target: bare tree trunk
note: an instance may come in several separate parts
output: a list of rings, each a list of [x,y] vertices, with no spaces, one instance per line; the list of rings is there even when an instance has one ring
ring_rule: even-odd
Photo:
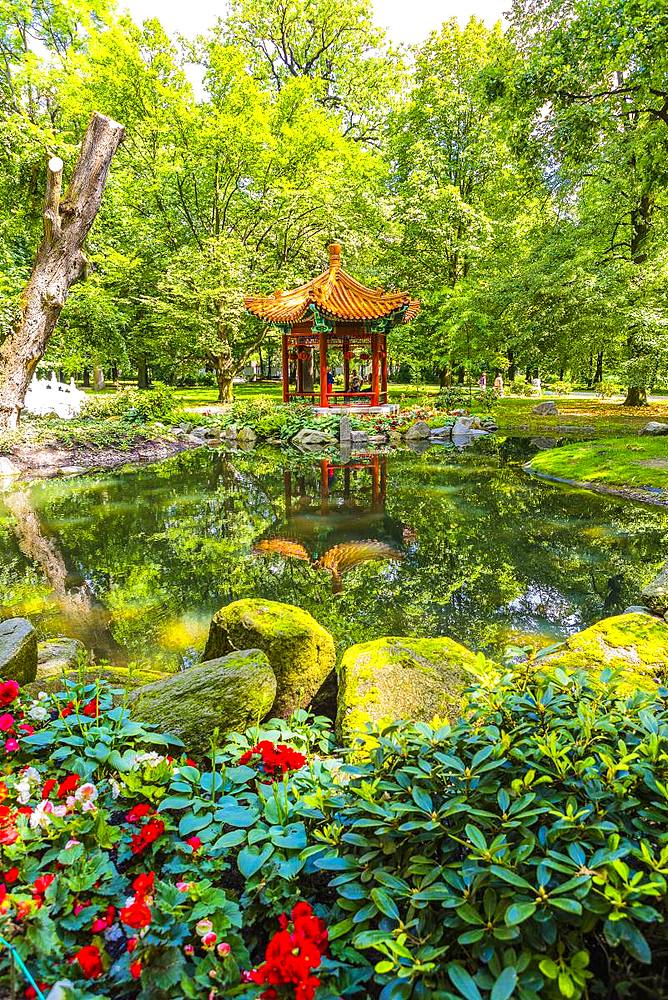
[[[220,357],[212,358],[218,389],[218,402],[223,403],[233,403],[233,369],[226,363],[226,359]]]
[[[146,355],[140,355],[137,361],[137,387],[140,389],[148,389],[150,386],[150,382]]]
[[[647,400],[647,391],[645,388],[634,386],[630,386],[627,391],[627,395],[622,405],[632,407],[640,407],[648,405]]]
[[[0,428],[11,429],[17,426],[30,380],[37,365],[44,353],[72,285],[85,274],[86,261],[82,248],[99,208],[111,160],[124,136],[124,128],[113,120],[96,112],[90,122],[64,200],[60,200],[63,163],[58,157],[49,159],[44,214],[44,237],[37,253],[30,278],[21,298],[21,313],[14,327],[0,347]]]

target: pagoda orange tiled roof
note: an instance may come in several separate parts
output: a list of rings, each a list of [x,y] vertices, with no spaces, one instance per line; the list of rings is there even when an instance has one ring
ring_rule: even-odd
[[[313,306],[326,317],[349,322],[380,319],[391,315],[401,309],[405,309],[404,322],[418,314],[420,303],[403,292],[386,292],[381,289],[371,289],[357,281],[341,267],[341,248],[337,243],[329,246],[329,269],[307,283],[289,291],[277,290],[271,295],[263,297],[247,297],[244,304],[247,310],[264,321],[280,324],[294,324],[308,317],[309,309]]]

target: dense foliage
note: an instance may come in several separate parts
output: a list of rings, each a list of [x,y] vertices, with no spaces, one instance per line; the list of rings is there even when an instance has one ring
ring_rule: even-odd
[[[210,762],[190,760],[175,741],[137,723],[104,687],[70,684],[59,696],[29,696],[12,681],[0,685],[2,733],[0,933],[22,959],[41,991],[60,977],[71,981],[68,997],[186,996],[361,997],[487,1000],[637,996],[638,983],[661,996],[668,944],[665,931],[668,720],[665,690],[628,695],[613,676],[536,669],[533,663],[504,671],[480,659],[461,722],[427,725],[397,723],[365,737],[365,746],[343,754],[325,720],[301,714],[222,741],[213,733]],[[6,946],[0,958],[6,976],[10,959]]]
[[[195,43],[170,38],[156,19],[139,26],[116,14],[107,0],[57,0],[49,5],[9,2],[0,12],[4,57],[0,70],[2,154],[0,323],[8,329],[40,235],[46,152],[64,156],[67,175],[86,122],[93,108],[115,117],[127,127],[90,245],[89,279],[71,294],[46,360],[73,374],[100,364],[147,382],[151,375],[174,382],[215,375],[221,399],[231,399],[233,377],[251,359],[277,364],[277,337],[243,313],[242,292],[288,288],[319,271],[328,239],[342,240],[348,267],[371,285],[403,285],[425,305],[417,321],[394,332],[391,358],[447,381],[503,370],[509,383],[539,373],[587,385],[611,379],[630,390],[629,402],[641,402],[648,388],[667,385],[666,299],[667,79],[664,4],[659,0],[593,1],[515,0],[507,30],[472,19],[465,28],[450,20],[412,52],[395,51],[373,21],[369,0],[235,0],[226,17]]]

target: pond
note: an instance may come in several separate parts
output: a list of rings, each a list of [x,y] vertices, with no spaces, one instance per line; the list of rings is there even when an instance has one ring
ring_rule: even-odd
[[[640,588],[660,565],[668,538],[668,513],[657,509],[543,483],[527,476],[521,466],[535,449],[528,440],[495,436],[464,450],[435,445],[424,451],[360,456],[344,464],[263,447],[248,453],[203,449],[182,454],[161,464],[83,477],[32,482],[0,497],[0,615],[29,615],[43,635],[77,635],[102,658],[119,663],[160,663],[172,667],[197,660],[212,612],[240,597],[263,597],[292,603],[307,609],[334,634],[339,647],[383,635],[449,635],[474,649],[497,655],[510,645],[545,645],[638,601]]]

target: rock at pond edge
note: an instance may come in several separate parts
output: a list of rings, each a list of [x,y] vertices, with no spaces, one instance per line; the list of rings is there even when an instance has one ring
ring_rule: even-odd
[[[420,639],[408,637],[386,637],[355,645],[346,650],[338,668],[339,690],[338,694],[337,729],[346,743],[354,741],[356,735],[363,734],[367,722],[377,724],[398,719],[429,722],[436,717],[454,719],[459,715],[463,692],[473,681],[472,669],[477,659],[475,654],[450,638]]]
[[[642,598],[647,607],[656,614],[665,616],[668,612],[668,561],[664,566],[657,576],[645,587],[641,593]]]
[[[277,690],[272,714],[286,718],[296,709],[306,707],[335,665],[335,649],[333,637],[307,612],[294,606],[269,600],[243,599],[221,608],[213,617],[203,659],[208,660],[222,656],[235,650],[253,648],[261,649],[267,656],[277,679]]]
[[[226,732],[241,731],[259,723],[268,713],[276,696],[276,677],[265,654],[260,649],[246,649],[215,658],[170,675],[156,682],[136,689],[130,697],[131,714],[136,719],[156,725],[159,730],[179,737],[191,753],[210,753],[213,730],[218,728],[222,737]]]
[[[540,659],[541,663],[573,669],[592,669],[617,668],[621,670],[626,681],[631,689],[640,688],[653,691],[657,679],[665,680],[668,675],[668,625],[660,619],[650,614],[629,613],[609,617],[570,637],[562,648]]]
[[[6,680],[11,679],[17,681],[20,685],[28,683],[34,680],[37,672],[37,642],[35,628],[26,618],[9,618],[0,623],[0,679]]]

